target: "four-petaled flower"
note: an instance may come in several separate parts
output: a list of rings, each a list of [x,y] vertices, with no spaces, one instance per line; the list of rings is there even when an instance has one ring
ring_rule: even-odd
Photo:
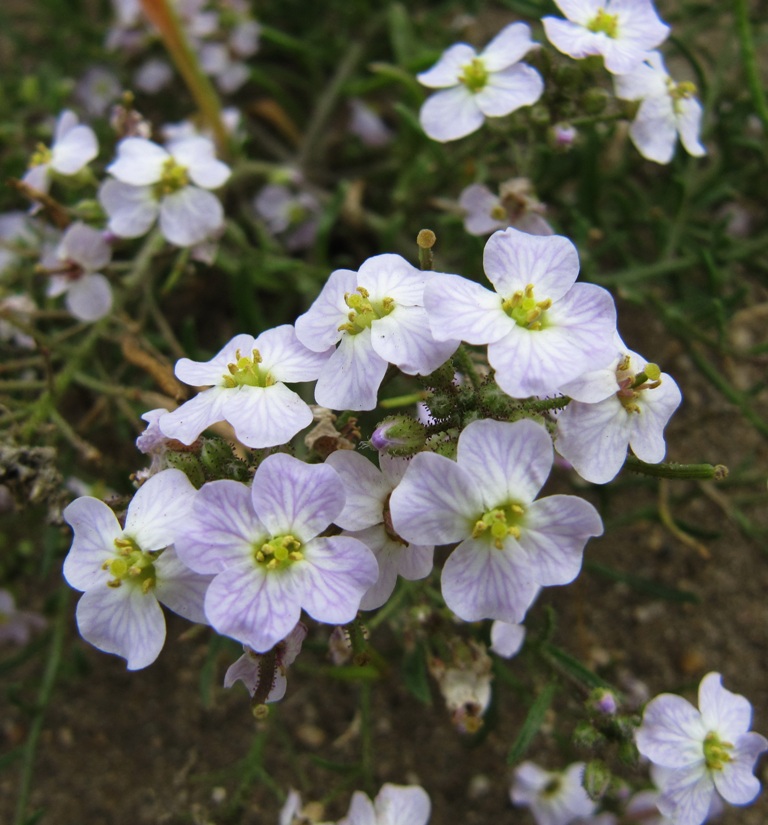
[[[302,609],[318,621],[333,624],[346,624],[354,618],[364,594],[375,582],[379,573],[374,555],[362,542],[347,536],[320,536],[344,508],[345,492],[338,474],[328,465],[310,465],[285,454],[273,454],[264,459],[257,469],[251,487],[228,479],[207,483],[198,491],[190,514],[177,538],[178,552],[185,563],[198,572],[215,576],[206,594],[205,613],[215,629],[261,653],[269,650],[290,633],[300,619]]]
[[[641,726],[636,733],[636,741],[639,752],[662,770],[653,774],[662,794],[657,802],[658,810],[678,825],[699,825],[706,820],[715,793],[733,805],[746,805],[753,801],[760,790],[760,783],[753,773],[754,765],[760,754],[768,749],[768,739],[751,731],[752,709],[747,699],[723,688],[719,673],[708,673],[699,686],[699,710],[681,696],[664,693],[649,702],[645,709]]]
[[[426,284],[424,301],[435,338],[458,338],[470,344],[488,344],[488,361],[495,371],[495,381],[504,392],[515,398],[554,393],[564,384],[591,369],[607,364],[614,355],[613,339],[616,327],[616,309],[611,295],[600,287],[590,284],[575,283],[579,269],[578,253],[571,241],[561,236],[535,236],[510,228],[493,234],[486,244],[484,255],[485,272],[495,292],[457,275],[445,275],[438,281]]]
[[[589,817],[597,806],[589,798],[582,784],[585,764],[581,762],[572,764],[562,772],[547,771],[532,762],[528,761],[520,764],[515,770],[510,796],[513,804],[528,807],[538,825],[570,825],[582,817]]]
[[[550,472],[553,461],[552,441],[545,428],[530,419],[512,423],[481,419],[468,425],[458,439],[457,462],[435,453],[417,453],[390,499],[393,528],[406,540],[421,544],[432,542],[439,544],[460,542],[444,564],[441,587],[446,604],[465,622],[489,618],[519,624],[541,587],[571,583],[580,570],[584,545],[589,537],[603,534],[600,517],[592,505],[576,496],[556,495],[534,501]]]
[[[338,825],[427,825],[431,811],[431,804],[428,794],[419,786],[402,786],[385,783],[373,801],[365,793],[358,791],[354,793],[347,815],[339,821]]]
[[[106,181],[100,189],[99,198],[109,217],[109,229],[118,236],[133,238],[145,234],[159,217],[160,228],[167,241],[182,247],[195,245],[207,239],[223,226],[224,217],[221,202],[210,190],[222,186],[230,175],[230,167],[215,158],[213,142],[203,137],[194,137],[172,142],[166,149],[144,138],[131,137],[119,142],[117,159],[106,168],[115,179]]]
[[[208,362],[198,362],[183,358],[177,362],[175,372],[178,378],[188,384],[209,387],[174,411],[159,417],[158,425],[163,434],[189,445],[211,424],[224,420],[231,424],[238,439],[245,445],[256,448],[265,448],[285,444],[298,432],[313,421],[310,406],[282,382],[315,381],[331,353],[314,353],[299,343],[291,325],[282,325],[266,331],[256,338],[246,334],[237,335],[216,355]]]
[[[426,100],[420,111],[420,122],[427,135],[435,140],[444,142],[465,137],[480,128],[486,117],[500,117],[508,115],[522,106],[531,105],[540,98],[544,87],[543,80],[537,71],[521,61],[525,54],[538,45],[531,39],[529,27],[523,23],[512,23],[503,29],[479,55],[470,45],[463,43],[456,44],[449,48],[432,68],[418,75],[418,80],[427,87],[441,90]]]
[[[75,589],[85,591],[77,606],[76,617],[81,635],[98,649],[124,657],[130,670],[145,668],[157,658],[165,640],[165,621],[158,601],[193,622],[206,623],[202,600],[211,577],[192,572],[178,559],[173,546],[177,529],[187,519],[195,490],[185,475],[177,469],[167,469],[149,479],[137,492],[129,505],[123,529],[112,510],[103,502],[93,497],[79,497],[66,508],[62,514],[74,531],[74,539],[63,569],[66,580]]]
[[[696,87],[691,81],[675,82],[667,73],[661,53],[652,51],[645,60],[629,73],[616,76],[614,84],[617,97],[625,100],[640,101],[640,105],[629,132],[632,141],[642,156],[649,160],[662,164],[669,163],[674,155],[678,134],[686,152],[695,157],[701,157],[707,153],[700,140],[701,121],[703,113],[701,105],[695,97]]]
[[[378,390],[390,362],[407,374],[428,374],[443,364],[455,351],[459,341],[446,340],[436,341],[431,334],[423,300],[425,284],[442,280],[445,276],[434,272],[418,270],[397,254],[382,254],[366,260],[357,272],[344,269],[334,271],[310,309],[296,320],[296,334],[300,342],[313,351],[324,353],[338,342],[338,346],[324,366],[315,389],[316,403],[331,409],[369,410],[376,408]]]
[[[638,459],[650,463],[660,463],[664,457],[666,449],[663,433],[666,425],[683,397],[674,379],[627,348],[617,336],[616,341],[617,354],[612,363],[603,369],[592,371],[561,387],[561,391],[573,399],[557,417],[556,449],[586,481],[602,484],[612,480],[625,463],[628,445]]]
[[[660,20],[650,0],[570,0],[554,0],[567,19],[545,16],[542,20],[548,40],[561,52],[577,59],[593,55],[602,55],[607,70],[614,74],[623,74],[631,71],[646,58],[648,52],[660,45],[669,34],[670,28]]]

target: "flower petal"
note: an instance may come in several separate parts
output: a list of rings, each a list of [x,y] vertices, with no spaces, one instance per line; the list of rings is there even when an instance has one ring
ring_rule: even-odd
[[[531,38],[531,29],[526,23],[516,22],[505,26],[490,42],[482,52],[480,56],[487,71],[491,73],[496,73],[520,61],[530,49],[537,45]]]
[[[64,562],[63,573],[68,583],[74,588],[82,591],[105,584],[109,576],[102,568],[103,564],[112,560],[116,554],[114,541],[122,536],[123,532],[115,514],[104,502],[92,497],[85,496],[76,499],[63,510],[63,517],[75,532],[71,548]]]
[[[155,563],[157,574],[155,593],[158,600],[177,614],[192,622],[203,624],[208,623],[204,610],[204,600],[207,589],[213,577],[194,572],[181,561],[174,547],[170,546],[162,553]]]
[[[224,216],[222,205],[218,198],[207,190],[192,186],[188,186],[162,199],[160,206],[160,227],[164,235],[170,242],[182,247],[191,246],[203,241],[223,226]]]
[[[134,238],[145,234],[156,220],[159,207],[149,186],[138,187],[110,179],[102,184],[98,193],[99,200],[109,217],[108,230],[119,237]]]
[[[526,64],[517,64],[490,75],[486,86],[475,95],[476,105],[486,117],[499,117],[508,115],[521,107],[533,105],[541,96],[544,90],[544,82],[539,72]]]
[[[437,92],[430,96],[422,105],[419,116],[420,122],[426,134],[435,141],[444,142],[459,139],[472,133],[481,127],[485,118],[478,106],[474,96],[463,84]]]
[[[292,534],[302,542],[307,542],[324,530],[342,511],[345,499],[343,484],[337,473],[328,465],[309,465],[287,454],[273,454],[264,459],[256,471],[252,487],[252,500],[255,511],[272,537]]]
[[[135,137],[130,137],[121,141],[117,146],[118,158],[107,167],[107,171],[120,181],[133,186],[146,186],[151,185],[159,181],[162,175],[163,167],[170,157],[169,153],[163,148],[147,139]]]
[[[453,339],[463,340],[470,344],[483,344],[498,340],[506,335],[515,323],[503,312],[501,297],[494,292],[476,283],[457,275],[446,274],[434,279],[427,284],[424,291],[424,302],[433,336],[438,340]]]
[[[703,764],[703,744],[707,729],[698,710],[682,697],[671,694],[661,694],[646,705],[641,726],[636,733],[636,744],[641,754],[656,764],[672,768],[681,768],[692,765]]]
[[[382,523],[384,516],[384,506],[393,487],[374,464],[361,454],[350,450],[337,450],[328,457],[325,463],[333,468],[338,474],[342,481],[346,495],[346,500],[343,511],[335,518],[335,523],[344,530],[358,531]]]
[[[299,431],[312,424],[312,413],[308,404],[297,394],[280,382],[267,387],[244,386],[228,391],[222,407],[224,418],[233,426],[237,438],[245,445],[255,448],[266,448],[287,444]]]
[[[230,391],[222,387],[211,387],[183,404],[178,408],[160,417],[158,425],[163,434],[169,438],[173,438],[187,445],[193,444],[200,434],[211,425],[225,418],[223,408]]]
[[[344,334],[336,351],[332,354],[318,379],[315,390],[315,401],[322,406],[338,410],[342,409],[358,411],[375,409],[378,402],[378,391],[387,369],[387,361],[380,357],[374,350],[371,343],[371,330],[369,328],[356,335]]]
[[[400,484],[395,488],[390,499],[391,515],[395,531],[407,541],[425,545],[450,543],[464,539],[471,533],[474,524],[483,512],[483,502],[475,488],[474,479],[453,461],[445,457],[432,453],[419,453],[413,459]]]
[[[538,585],[526,576],[526,571],[517,564],[512,553],[494,548],[489,542],[468,539],[458,545],[445,562],[441,579],[443,596],[447,605],[458,617],[467,621],[476,621],[484,619],[495,619],[511,623],[520,623],[539,591]]]
[[[411,306],[397,306],[393,312],[385,317],[373,322],[371,329],[371,341],[374,351],[384,360],[397,366],[401,371],[411,375],[417,374],[426,375],[434,371],[449,359],[460,343],[457,339],[445,339],[438,341],[432,337],[427,313],[423,307]]]
[[[150,477],[135,494],[128,508],[125,524],[125,535],[135,540],[141,549],[146,552],[160,550],[174,543],[177,530],[187,519],[196,491],[187,477],[180,469],[167,469]]]
[[[87,322],[93,322],[108,314],[112,305],[112,290],[109,282],[104,275],[97,273],[84,276],[70,286],[67,292],[66,305],[69,311],[75,318]]]
[[[471,63],[476,56],[475,50],[467,44],[461,43],[452,46],[444,52],[436,64],[430,69],[417,75],[417,78],[421,84],[430,88],[442,88],[456,86],[459,82],[459,78],[463,71],[464,66]]]
[[[116,654],[126,659],[128,670],[142,669],[155,661],[163,646],[165,639],[165,622],[162,611],[153,593],[144,594],[140,586],[124,583],[117,587],[107,587],[106,583],[84,593],[77,606],[76,617],[79,631],[85,640],[104,652]]]

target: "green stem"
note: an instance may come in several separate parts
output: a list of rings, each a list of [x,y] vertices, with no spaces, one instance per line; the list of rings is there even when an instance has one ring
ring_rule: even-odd
[[[61,659],[64,638],[69,616],[69,587],[62,584],[59,593],[56,617],[42,681],[38,693],[35,716],[31,724],[23,752],[21,773],[14,825],[23,825],[28,821],[26,814],[37,745],[42,729],[46,710],[51,700]]]
[[[467,377],[475,390],[479,389],[482,382],[465,346],[462,343],[456,351],[453,357],[459,371]]]
[[[364,786],[373,796],[374,764],[373,728],[371,707],[372,687],[369,682],[363,682],[360,686],[361,750],[361,770]]]
[[[725,465],[664,463],[652,464],[644,462],[633,456],[628,456],[625,467],[631,471],[654,477],[678,479],[713,479],[718,481],[727,477],[729,471]]]
[[[749,17],[749,7],[748,0],[735,0],[734,5],[738,38],[740,43],[742,59],[748,87],[751,95],[754,108],[763,125],[764,130],[768,131],[768,105],[761,80],[757,57]]]

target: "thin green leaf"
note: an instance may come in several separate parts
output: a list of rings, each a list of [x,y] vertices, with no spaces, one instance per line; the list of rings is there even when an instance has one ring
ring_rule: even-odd
[[[515,764],[524,756],[543,723],[546,714],[558,689],[556,684],[550,682],[538,696],[530,708],[521,728],[507,755],[507,764]]]

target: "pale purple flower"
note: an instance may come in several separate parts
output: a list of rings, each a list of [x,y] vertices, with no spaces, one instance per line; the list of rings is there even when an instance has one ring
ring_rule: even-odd
[[[499,196],[493,194],[489,188],[481,184],[473,184],[464,189],[459,198],[459,205],[464,212],[464,225],[467,232],[478,236],[487,235],[497,230],[513,226],[521,231],[536,235],[553,235],[553,230],[542,216],[545,208],[534,196],[531,182],[525,178],[515,178],[500,184]]]
[[[493,622],[491,629],[491,645],[489,649],[497,655],[506,658],[510,658],[516,655],[522,647],[526,634],[526,630],[523,625],[510,623],[497,620]]]
[[[660,45],[669,34],[670,28],[660,20],[650,0],[554,0],[567,19],[544,17],[542,21],[548,40],[561,52],[577,59],[593,55],[601,55],[609,72],[616,74],[631,72],[646,57],[648,52]]]
[[[88,322],[96,321],[108,314],[112,306],[112,290],[108,280],[100,271],[110,263],[112,254],[111,249],[104,237],[104,233],[81,222],[77,222],[67,227],[54,254],[43,263],[52,269],[51,278],[47,292],[51,298],[64,294],[67,309],[77,319]]]
[[[727,802],[734,805],[746,805],[752,802],[760,792],[760,783],[752,772],[759,755],[768,749],[768,739],[751,731],[752,709],[747,699],[724,689],[719,673],[708,673],[699,686],[699,710],[679,695],[663,694],[652,700],[645,709],[641,726],[636,733],[636,743],[641,754],[663,769],[662,773],[653,775],[662,792],[657,804],[660,812],[677,825],[700,825],[707,817],[714,796],[718,794]]]
[[[418,75],[419,82],[428,87],[440,90],[425,101],[420,112],[420,122],[427,135],[437,141],[444,142],[465,137],[480,128],[486,117],[503,117],[524,106],[533,104],[540,98],[544,87],[543,80],[536,70],[520,61],[537,44],[531,40],[530,27],[520,22],[507,25],[479,55],[470,45],[463,43],[455,44],[446,51],[432,68]]]
[[[129,505],[123,529],[110,508],[97,498],[79,497],[64,510],[63,515],[74,531],[73,543],[64,563],[64,576],[71,587],[85,592],[78,603],[76,615],[79,630],[84,639],[103,651],[126,658],[129,671],[144,668],[156,660],[165,641],[165,621],[159,602],[193,622],[206,623],[202,600],[211,577],[192,572],[179,559],[173,547],[177,530],[188,517],[195,490],[183,472],[169,469],[150,478],[137,492]]]
[[[156,94],[168,86],[173,79],[173,70],[168,61],[158,58],[152,57],[143,62],[133,75],[133,83],[136,88],[147,94]]]
[[[383,455],[379,457],[380,469],[361,454],[348,450],[337,450],[326,459],[326,463],[336,470],[344,485],[347,500],[344,509],[334,522],[345,531],[342,535],[349,535],[362,541],[375,554],[379,567],[378,580],[363,598],[360,609],[369,610],[382,606],[389,598],[394,590],[398,574],[409,581],[425,578],[432,570],[434,545],[410,544],[396,534],[392,526],[388,502],[392,491],[401,479],[408,465],[408,460]]]
[[[522,762],[515,770],[510,795],[513,804],[528,807],[538,825],[569,825],[580,818],[588,817],[595,811],[596,805],[588,796],[582,784],[585,767],[583,762],[574,763],[561,772],[546,771],[531,761]]]
[[[75,175],[98,155],[98,142],[95,134],[90,127],[80,124],[77,115],[68,109],[60,114],[55,127],[53,143],[50,148],[41,144],[31,158],[28,171],[23,177],[22,181],[42,193],[47,193],[54,173],[66,176]]]
[[[211,387],[159,419],[160,430],[167,436],[189,445],[211,424],[224,420],[231,424],[238,439],[245,445],[256,448],[265,448],[285,444],[298,432],[312,423],[312,411],[299,395],[286,387],[284,382],[300,382],[316,380],[330,356],[330,352],[319,353],[310,351],[298,341],[292,326],[282,325],[264,332],[256,338],[246,334],[237,335],[207,363],[184,358],[176,362],[175,375],[189,385]]]
[[[662,164],[669,163],[674,155],[678,134],[686,152],[695,157],[701,157],[707,153],[700,140],[701,123],[703,112],[701,105],[695,97],[696,87],[689,81],[677,83],[668,75],[661,54],[654,51],[629,73],[615,76],[615,90],[618,98],[640,102],[640,106],[630,128],[630,138],[642,156],[649,160]]]
[[[544,426],[528,419],[511,423],[485,420],[471,422],[458,438],[457,461],[432,453],[420,453],[411,460],[408,471],[389,499],[394,530],[405,539],[414,543],[459,544],[445,562],[442,574],[442,593],[449,608],[466,622],[488,618],[519,624],[541,587],[571,583],[580,571],[584,545],[589,537],[603,534],[599,515],[591,504],[574,496],[560,495],[534,500],[550,472],[553,461],[552,442]]]
[[[280,237],[289,251],[298,251],[309,248],[314,242],[318,230],[321,208],[319,201],[308,191],[293,191],[283,184],[273,183],[262,188],[254,200],[254,208],[259,217],[263,219],[271,233]]]
[[[394,137],[393,133],[385,124],[377,112],[363,101],[357,98],[349,100],[350,113],[349,132],[357,136],[369,148],[380,148],[390,143]]]
[[[115,177],[103,183],[98,196],[109,217],[109,230],[120,237],[137,237],[146,233],[159,217],[160,230],[170,242],[182,247],[194,245],[208,238],[223,226],[224,216],[220,200],[209,190],[221,187],[230,176],[229,167],[215,158],[213,143],[204,137],[196,137],[171,143],[166,149],[146,139],[131,137],[118,143],[118,158],[106,169]]]
[[[637,458],[648,463],[660,463],[665,455],[664,428],[683,398],[678,387],[670,376],[626,347],[617,335],[616,346],[617,355],[606,368],[591,371],[561,387],[561,391],[573,399],[557,416],[557,450],[585,480],[600,484],[612,481],[624,464],[629,446]]]
[[[0,589],[0,644],[9,643],[18,646],[25,646],[33,634],[45,628],[47,624],[45,617],[36,612],[17,609],[14,597],[8,590]]]
[[[437,338],[461,339],[470,344],[488,344],[488,361],[495,371],[496,384],[512,398],[551,394],[587,370],[608,364],[614,355],[613,341],[616,328],[616,311],[613,299],[606,290],[591,284],[575,283],[579,269],[578,253],[571,241],[561,236],[535,236],[510,228],[493,234],[486,244],[484,255],[485,272],[495,291],[456,275],[444,275],[440,281],[425,286],[424,300],[433,334]]]
[[[425,284],[439,281],[449,276],[416,269],[398,254],[382,254],[368,259],[360,267],[359,272],[343,269],[334,271],[310,309],[296,320],[296,335],[304,345],[317,352],[323,352],[338,342],[338,347],[326,364],[316,386],[315,395],[317,403],[330,409],[367,410],[376,408],[378,390],[390,362],[409,375],[431,373],[452,355],[459,343],[454,340],[436,341],[430,331],[423,300]]]
[[[302,608],[320,623],[345,624],[354,619],[362,598],[378,577],[377,562],[369,549],[358,540],[347,536],[320,536],[343,509],[345,498],[343,485],[337,473],[328,465],[308,465],[286,454],[273,454],[263,460],[256,471],[252,487],[230,480],[214,481],[203,486],[196,496],[193,509],[176,541],[184,562],[200,573],[216,575],[205,598],[205,613],[216,630],[264,653],[287,636],[299,620]]]
[[[404,786],[385,783],[373,801],[361,791],[354,792],[348,814],[339,821],[338,825],[427,825],[431,812],[431,802],[425,790],[419,786]]]
[[[228,668],[224,678],[224,688],[231,688],[237,680],[243,682],[253,698],[261,687],[264,694],[263,703],[277,702],[284,697],[287,687],[286,670],[298,656],[307,633],[307,627],[300,621],[289,634],[273,648],[274,654],[274,663],[269,674],[273,679],[269,691],[264,691],[262,686],[264,654],[258,653],[244,644],[244,654]]]
[[[103,66],[95,65],[88,69],[78,82],[75,91],[75,96],[88,114],[97,117],[105,115],[112,103],[116,101],[120,94],[122,88],[120,82],[115,73]]]
[[[493,678],[493,663],[484,645],[474,640],[465,641],[457,637],[448,641],[447,651],[450,655],[443,658],[432,656],[428,659],[429,672],[436,681],[450,713],[453,726],[461,733],[477,733],[484,723],[482,718],[490,703],[492,694],[491,685]]]

